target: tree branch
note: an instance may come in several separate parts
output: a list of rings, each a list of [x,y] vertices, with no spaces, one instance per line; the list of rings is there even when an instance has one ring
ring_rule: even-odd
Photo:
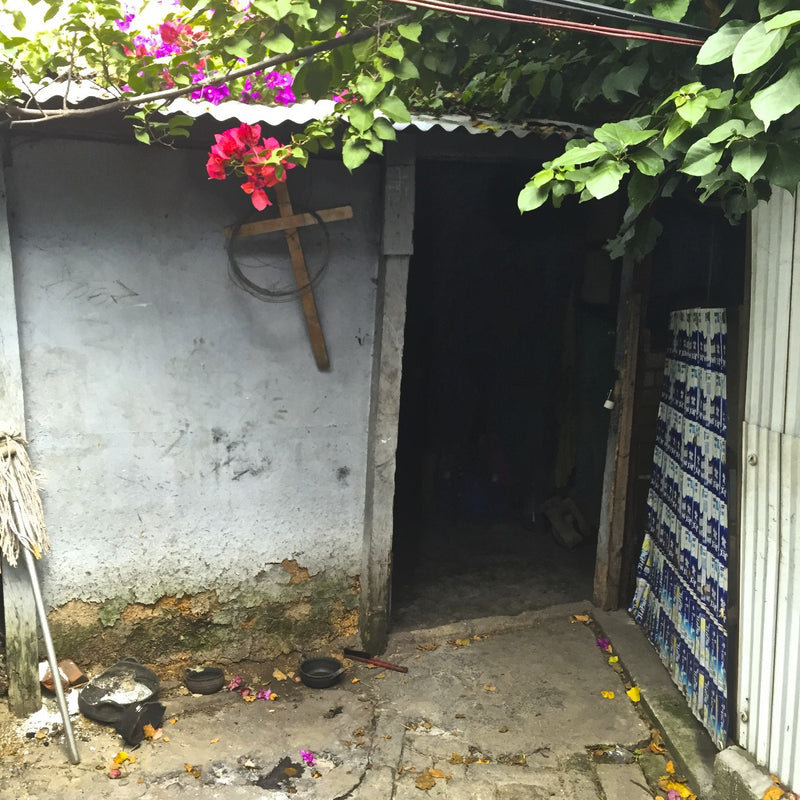
[[[159,101],[169,101],[207,87],[219,85],[248,76],[254,72],[288,62],[306,58],[363,41],[378,33],[381,27],[395,26],[414,18],[415,14],[406,14],[374,26],[361,28],[337,38],[296,50],[289,54],[277,55],[228,73],[224,75],[213,76],[192,84],[128,98],[123,98],[89,108],[45,109],[40,106],[37,110],[20,108],[7,105],[2,109],[11,119],[11,126],[38,124],[59,119],[76,117],[85,118],[127,109]]]

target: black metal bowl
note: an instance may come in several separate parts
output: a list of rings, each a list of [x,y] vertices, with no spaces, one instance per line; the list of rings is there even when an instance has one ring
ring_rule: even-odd
[[[211,694],[219,691],[222,687],[225,681],[223,669],[216,667],[205,667],[201,668],[192,668],[184,670],[184,684],[189,691],[195,694]]]
[[[333,657],[318,657],[304,660],[300,666],[300,676],[303,683],[310,688],[327,688],[334,685],[339,680],[345,669],[342,663]]]

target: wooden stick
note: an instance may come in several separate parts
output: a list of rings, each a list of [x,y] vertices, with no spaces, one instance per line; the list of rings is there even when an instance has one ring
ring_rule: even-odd
[[[327,370],[330,365],[327,349],[301,245],[296,227],[287,227],[284,231],[289,249],[298,287],[305,287],[301,290],[300,295],[312,349],[318,369]],[[293,211],[287,187],[284,183],[278,183],[275,188],[282,219],[293,217]]]
[[[236,226],[228,226],[224,229],[227,239],[236,231],[236,236],[251,236],[318,224],[320,220],[324,222],[334,222],[349,219],[353,217],[352,207],[348,205],[319,211],[315,214],[307,213],[300,213],[242,224],[237,231]]]

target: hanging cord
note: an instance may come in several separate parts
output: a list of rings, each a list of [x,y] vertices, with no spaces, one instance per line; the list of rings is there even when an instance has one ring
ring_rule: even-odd
[[[244,275],[234,253],[234,244],[238,238],[239,230],[247,220],[238,223],[232,228],[226,249],[228,258],[228,273],[234,283],[242,289],[264,302],[286,302],[295,298],[303,292],[317,284],[327,269],[330,255],[330,235],[326,224],[317,213],[311,211],[307,212],[315,218],[324,235],[324,255],[321,266],[305,285],[283,290],[270,290],[255,283]]]
[[[19,434],[0,433],[0,550],[10,566],[17,566],[20,545],[38,558],[50,549],[41,500],[36,483],[36,477],[26,451],[26,440]]]

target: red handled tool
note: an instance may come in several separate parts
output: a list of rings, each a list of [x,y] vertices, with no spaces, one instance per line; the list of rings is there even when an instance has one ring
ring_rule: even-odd
[[[375,658],[363,651],[354,650],[345,648],[343,651],[345,657],[365,663],[371,664],[378,667],[403,673],[408,673],[408,668],[404,666],[398,665]]]

